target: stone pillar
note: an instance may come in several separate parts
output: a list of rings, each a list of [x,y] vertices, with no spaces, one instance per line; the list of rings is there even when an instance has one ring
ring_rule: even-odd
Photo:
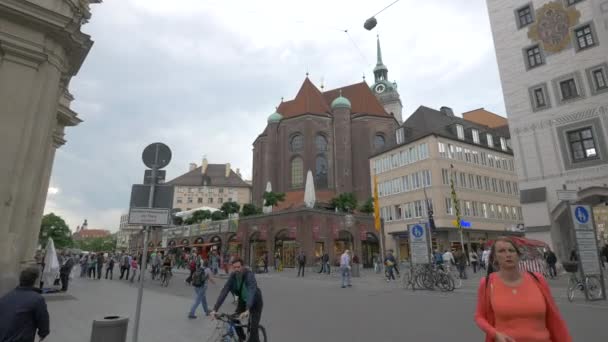
[[[34,252],[38,243],[38,234],[56,148],[65,142],[63,138],[64,127],[78,124],[77,114],[69,109],[69,102],[72,98],[66,90],[71,77],[76,74],[92,45],[90,37],[80,32],[80,28],[90,16],[89,3],[98,0],[0,0],[0,104],[0,175],[0,270],[0,296],[16,285],[20,270],[32,262]]]
[[[351,128],[351,111],[347,108],[335,108],[333,112],[334,121],[333,122],[334,129],[335,163],[335,187],[337,194],[353,192],[353,185],[352,154],[351,143],[352,145]]]

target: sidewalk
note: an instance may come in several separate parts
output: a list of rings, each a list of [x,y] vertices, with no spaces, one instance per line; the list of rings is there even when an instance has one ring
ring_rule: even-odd
[[[126,316],[130,318],[129,323],[128,341],[132,341],[132,334],[137,298],[137,285],[119,281],[90,280],[76,277],[70,284],[69,292],[62,294],[45,295],[50,315],[51,327],[51,332],[45,342],[85,342],[90,340],[93,320],[110,315]],[[207,340],[217,325],[209,319],[202,316],[200,306],[197,312],[198,318],[193,320],[187,319],[187,314],[193,301],[192,299],[154,291],[144,291],[140,328],[139,341],[146,342],[155,342],[178,341],[183,342]]]

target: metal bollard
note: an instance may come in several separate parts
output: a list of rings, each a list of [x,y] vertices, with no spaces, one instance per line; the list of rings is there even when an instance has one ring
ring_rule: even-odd
[[[93,321],[91,337],[90,342],[126,342],[129,317],[111,316],[106,316],[101,319]]]

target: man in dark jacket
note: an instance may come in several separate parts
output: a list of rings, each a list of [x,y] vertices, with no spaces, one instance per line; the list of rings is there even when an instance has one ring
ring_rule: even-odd
[[[302,277],[304,277],[304,273],[306,262],[306,256],[304,253],[304,251],[300,251],[300,252],[297,257],[298,269],[298,278],[301,274]]]
[[[100,278],[101,280],[102,274],[103,265],[105,261],[103,252],[101,252],[97,254],[97,265],[96,263],[97,271],[97,277],[98,281]]]
[[[232,263],[232,267],[233,271],[220,293],[212,312],[210,314],[211,317],[215,317],[217,311],[222,305],[229,292],[239,297],[235,314],[240,314],[241,320],[244,320],[250,316],[249,331],[250,335],[248,341],[251,342],[260,342],[258,328],[261,318],[263,306],[262,291],[258,288],[254,273],[249,269],[244,267],[242,260],[239,258],[235,258]],[[244,341],[246,337],[242,327],[236,329],[240,339]]]
[[[324,273],[330,274],[330,267],[329,260],[329,256],[327,252],[326,252],[322,255],[321,262],[322,265],[320,270],[319,273]]]
[[[34,286],[35,282],[39,275],[39,270],[35,268],[28,268],[21,272],[19,287],[0,298],[0,341],[23,342],[34,342],[37,331],[41,342],[49,333],[49,316],[45,300]]]
[[[61,291],[65,293],[68,289],[69,277],[72,271],[74,265],[74,261],[70,253],[68,253],[64,255],[63,262],[60,269]]]
[[[553,278],[557,276],[556,266],[557,260],[557,258],[554,252],[549,248],[546,253],[546,260],[549,270],[549,274],[551,278]]]

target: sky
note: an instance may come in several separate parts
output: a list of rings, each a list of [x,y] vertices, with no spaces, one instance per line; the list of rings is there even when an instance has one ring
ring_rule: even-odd
[[[173,158],[167,169],[167,181],[187,172],[189,163],[200,165],[204,155],[212,163],[231,163],[233,169],[239,168],[246,179],[251,177],[253,140],[264,130],[267,118],[281,101],[294,98],[308,72],[311,82],[331,89],[359,82],[365,77],[371,86],[376,58],[376,38],[380,36],[384,64],[389,68],[389,80],[397,82],[406,118],[421,105],[433,108],[452,107],[456,114],[483,107],[500,115],[506,116],[485,0],[402,0],[377,16],[378,24],[372,32],[363,29],[363,22],[394,0],[311,0],[303,1],[249,0],[106,0],[101,4],[92,6],[93,18],[82,28],[95,42],[79,73],[71,80],[70,89],[75,98],[72,106],[84,123],[66,130],[67,144],[57,150],[45,210],[62,216],[73,231],[87,218],[90,228],[118,230],[120,215],[128,212],[131,185],[142,183],[144,168],[140,154],[149,143],[162,142],[172,148]]]

